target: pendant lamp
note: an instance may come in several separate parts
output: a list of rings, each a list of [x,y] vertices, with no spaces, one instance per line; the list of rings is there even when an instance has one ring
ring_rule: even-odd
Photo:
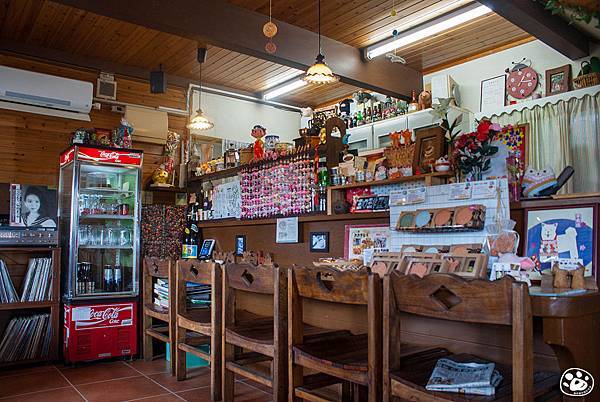
[[[304,80],[310,83],[319,84],[328,84],[337,82],[339,78],[335,76],[329,66],[324,61],[324,56],[321,52],[321,13],[320,0],[318,0],[318,50],[319,52],[316,58],[316,62],[308,69],[305,75]]]
[[[210,121],[207,117],[205,117],[201,108],[202,90],[202,65],[205,59],[206,55],[206,49],[198,49],[198,60],[200,64],[199,97],[198,109],[196,110],[190,118],[189,122],[186,127],[189,129],[192,129],[202,131],[208,130],[214,127],[214,123]]]

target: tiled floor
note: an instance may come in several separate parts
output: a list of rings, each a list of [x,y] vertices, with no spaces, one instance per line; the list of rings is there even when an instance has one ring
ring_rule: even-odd
[[[47,365],[11,370],[0,370],[0,401],[52,402],[91,401],[109,402],[114,401],[143,401],[147,402],[192,401],[197,402],[210,400],[210,381],[208,368],[196,368],[188,371],[188,380],[178,382],[175,377],[171,376],[165,360],[156,360],[152,362],[137,360],[129,362],[121,361],[88,364],[71,367],[60,365]],[[271,400],[270,395],[262,387],[244,380],[236,381],[235,392],[235,401],[246,402],[266,402]]]

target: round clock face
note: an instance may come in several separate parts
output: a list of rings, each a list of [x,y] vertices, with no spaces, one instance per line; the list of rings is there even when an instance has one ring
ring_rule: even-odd
[[[521,99],[528,97],[534,92],[538,84],[538,73],[530,67],[526,67],[516,71],[511,72],[508,76],[506,85],[507,93],[514,98]]]

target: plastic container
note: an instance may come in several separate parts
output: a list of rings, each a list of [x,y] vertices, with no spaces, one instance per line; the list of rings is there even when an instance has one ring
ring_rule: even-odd
[[[186,366],[189,370],[189,368],[202,367],[209,366],[209,362],[208,362],[201,358],[197,356],[190,353],[186,352]],[[170,362],[170,343],[166,343],[166,360]],[[199,348],[208,354],[210,349],[209,345],[202,345]]]

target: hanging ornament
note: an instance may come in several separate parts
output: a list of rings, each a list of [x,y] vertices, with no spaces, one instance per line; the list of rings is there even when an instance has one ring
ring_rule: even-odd
[[[265,47],[265,51],[271,54],[273,54],[276,52],[277,48],[276,44],[271,40],[270,40],[266,43]]]
[[[397,15],[397,12],[395,8],[395,0],[392,0],[392,8],[390,14],[393,18],[394,17]]]
[[[276,24],[272,22],[272,5],[270,0],[269,3],[269,21],[264,24],[263,29],[263,34],[269,39],[265,46],[265,51],[271,54],[275,54],[277,47],[271,39],[277,34],[278,30]]]

